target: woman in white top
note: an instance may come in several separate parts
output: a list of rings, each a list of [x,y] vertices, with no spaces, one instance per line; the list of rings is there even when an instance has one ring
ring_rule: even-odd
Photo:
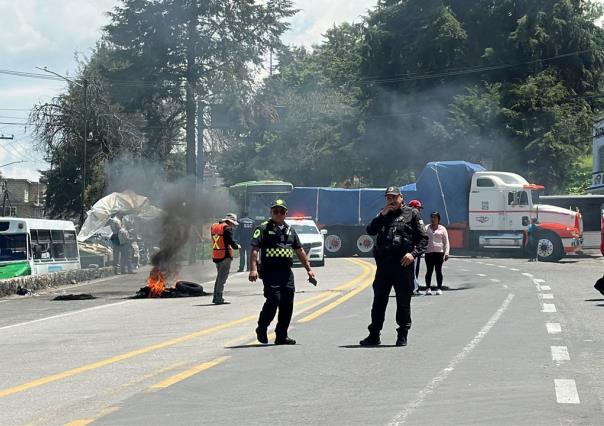
[[[436,270],[437,287],[436,294],[441,296],[443,279],[442,268],[444,261],[447,261],[449,256],[449,245],[448,234],[446,228],[440,224],[441,217],[438,211],[430,213],[431,223],[426,226],[426,233],[429,239],[427,249],[425,255],[425,259],[427,270],[425,277],[426,289],[426,295],[431,295],[431,280],[433,271]]]

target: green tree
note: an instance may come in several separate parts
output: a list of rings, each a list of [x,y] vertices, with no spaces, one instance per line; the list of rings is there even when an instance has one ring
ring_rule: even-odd
[[[135,76],[149,85],[134,87],[123,95],[136,110],[159,111],[158,105],[166,102],[177,107],[171,113],[176,118],[184,119],[186,139],[186,165],[187,175],[195,175],[197,166],[195,152],[195,125],[197,113],[197,101],[209,103],[229,91],[223,88],[230,83],[236,83],[239,96],[245,96],[244,88],[249,89],[253,82],[252,68],[261,66],[265,53],[279,45],[279,38],[289,25],[284,20],[295,13],[290,0],[270,0],[261,3],[250,0],[162,0],[151,2],[140,0],[123,0],[123,5],[118,7],[110,14],[112,21],[106,28],[106,40],[118,65],[110,70],[112,78]]]

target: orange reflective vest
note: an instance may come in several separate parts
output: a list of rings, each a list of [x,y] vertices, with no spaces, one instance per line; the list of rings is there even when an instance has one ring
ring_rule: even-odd
[[[226,248],[224,240],[224,230],[228,225],[225,223],[216,223],[211,226],[212,252],[212,256],[213,260],[223,260],[226,256]]]

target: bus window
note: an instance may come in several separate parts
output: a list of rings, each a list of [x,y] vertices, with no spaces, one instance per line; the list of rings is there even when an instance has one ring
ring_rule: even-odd
[[[32,246],[36,245],[40,248],[37,254],[34,250],[34,259],[38,260],[47,261],[52,259],[50,248],[51,248],[51,239],[50,241],[51,234],[50,230],[31,230]]]
[[[65,231],[65,256],[69,259],[78,259],[78,247],[77,242],[76,235],[75,231]]]
[[[64,238],[63,231],[59,230],[51,230],[51,236],[52,240],[51,249],[52,258],[57,259],[65,259],[65,243]]]
[[[0,234],[0,261],[5,262],[10,261],[27,260],[27,234]]]

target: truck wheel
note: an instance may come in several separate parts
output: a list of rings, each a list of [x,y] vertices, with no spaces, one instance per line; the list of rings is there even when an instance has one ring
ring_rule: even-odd
[[[374,242],[371,236],[366,234],[362,234],[357,238],[356,243],[356,251],[359,256],[363,257],[367,257],[371,255],[374,246]]]
[[[564,256],[564,252],[560,237],[553,233],[549,232],[541,235],[538,242],[537,251],[539,261],[552,262],[556,262]]]
[[[325,255],[329,257],[344,257],[348,255],[347,252],[346,240],[342,234],[332,233],[334,234],[328,234],[325,239]]]

